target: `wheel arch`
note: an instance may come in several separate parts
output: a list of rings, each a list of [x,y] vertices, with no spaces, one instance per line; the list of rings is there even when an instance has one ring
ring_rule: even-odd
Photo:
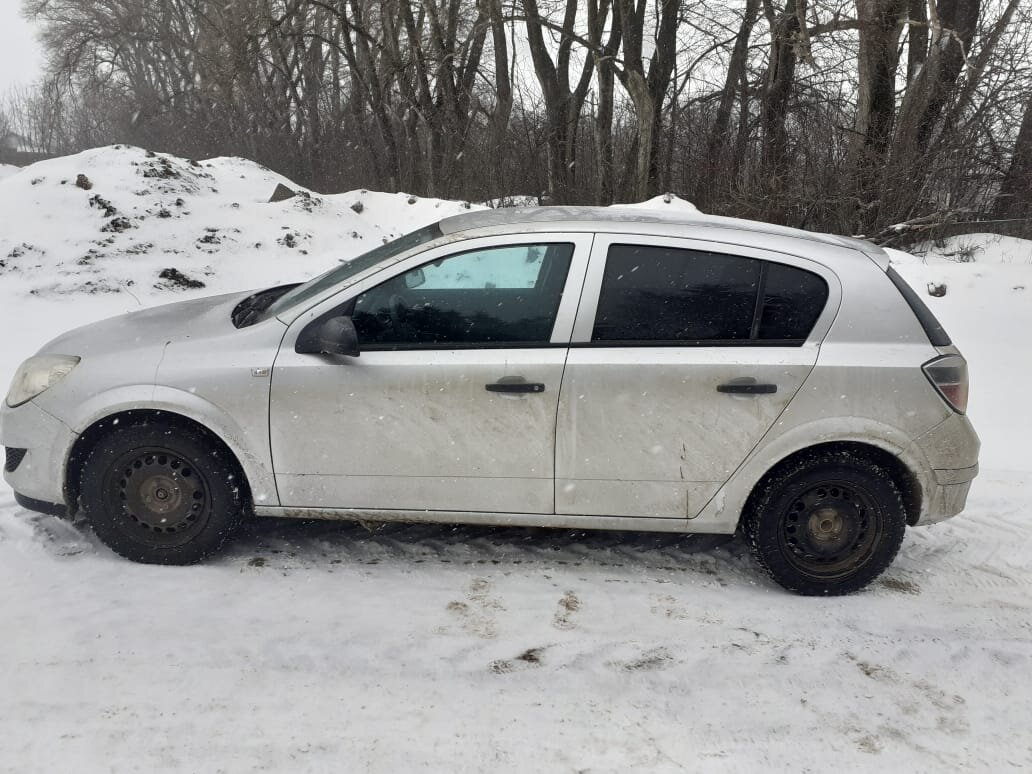
[[[78,503],[81,490],[81,472],[87,458],[103,437],[116,426],[142,426],[152,422],[158,422],[200,435],[226,455],[226,459],[239,477],[246,512],[254,506],[251,485],[245,468],[236,452],[221,436],[197,420],[182,414],[164,409],[146,408],[135,408],[115,412],[96,420],[80,433],[70,449],[65,465],[64,488],[64,498],[71,511],[78,510]]]
[[[868,460],[887,472],[899,490],[905,507],[907,524],[914,527],[921,515],[923,491],[919,477],[900,457],[884,448],[870,443],[850,440],[840,440],[815,444],[790,453],[772,465],[753,485],[745,502],[739,522],[753,505],[767,481],[777,476],[784,470],[809,457],[840,452],[848,453]]]

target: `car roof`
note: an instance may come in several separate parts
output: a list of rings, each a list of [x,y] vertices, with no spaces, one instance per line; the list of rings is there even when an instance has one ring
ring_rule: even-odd
[[[558,206],[503,208],[473,211],[445,218],[438,225],[445,235],[476,229],[518,227],[522,230],[545,230],[561,222],[567,228],[581,231],[600,230],[640,233],[643,225],[657,226],[657,233],[670,227],[694,227],[715,228],[805,240],[852,249],[865,255],[885,270],[889,262],[887,254],[874,244],[853,238],[807,231],[763,222],[709,215],[688,209],[665,210],[616,205],[611,207],[579,206]]]

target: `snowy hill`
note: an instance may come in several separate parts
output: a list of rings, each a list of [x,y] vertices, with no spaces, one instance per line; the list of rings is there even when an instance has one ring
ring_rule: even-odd
[[[415,228],[470,208],[469,204],[363,191],[326,196],[315,194],[253,162],[237,158],[218,158],[196,162],[125,146],[112,146],[40,162],[0,179],[0,276],[9,289],[43,295],[73,292],[107,293],[128,290],[138,297],[157,300],[171,291],[183,289],[158,278],[163,269],[172,268],[208,287],[207,293],[301,280]],[[296,197],[271,204],[268,200],[280,183],[299,193]]]

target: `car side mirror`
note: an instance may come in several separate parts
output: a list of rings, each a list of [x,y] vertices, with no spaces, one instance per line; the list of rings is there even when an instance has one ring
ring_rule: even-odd
[[[302,354],[324,354],[356,357],[360,355],[358,335],[351,317],[347,316],[335,316],[327,319],[303,332],[295,347],[295,351]]]

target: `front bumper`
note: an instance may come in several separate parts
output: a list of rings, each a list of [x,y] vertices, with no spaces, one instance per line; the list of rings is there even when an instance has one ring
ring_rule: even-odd
[[[54,504],[64,503],[64,471],[65,461],[76,436],[69,427],[36,405],[33,400],[12,409],[4,401],[0,409],[0,445],[27,451],[14,470],[4,470],[4,480],[23,498]]]

